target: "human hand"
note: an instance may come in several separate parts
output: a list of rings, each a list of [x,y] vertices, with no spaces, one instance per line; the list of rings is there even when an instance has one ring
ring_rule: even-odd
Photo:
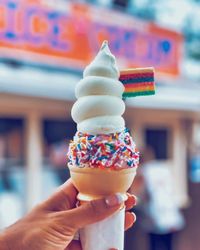
[[[3,239],[4,244],[7,243],[7,248],[0,248],[0,250],[41,250],[81,250],[81,245],[79,241],[72,240],[77,230],[87,225],[104,219],[119,210],[123,201],[120,195],[115,195],[102,199],[89,202],[77,208],[76,207],[76,201],[77,191],[70,180],[69,180],[59,188],[57,192],[48,199],[36,207],[27,215],[19,221],[7,229],[1,237],[0,235],[0,241]],[[135,215],[129,212],[126,212],[125,221],[125,229],[131,227],[135,220]],[[128,195],[128,199],[125,204],[127,209],[129,209],[135,205],[136,201],[135,196]]]

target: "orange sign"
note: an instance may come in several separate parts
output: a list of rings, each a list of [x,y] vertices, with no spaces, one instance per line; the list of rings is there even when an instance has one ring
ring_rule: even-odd
[[[0,55],[3,59],[9,57],[27,61],[33,61],[42,64],[48,64],[77,69],[82,69],[91,59],[97,52],[101,43],[104,39],[108,40],[112,51],[116,56],[120,67],[141,67],[154,66],[157,72],[168,74],[175,76],[179,75],[179,63],[181,59],[181,54],[183,38],[180,34],[161,28],[154,24],[136,20],[130,16],[114,11],[88,6],[90,5],[68,3],[68,1],[61,1],[62,5],[58,5],[59,1],[57,0],[55,6],[52,6],[52,1],[38,0],[0,0]]]

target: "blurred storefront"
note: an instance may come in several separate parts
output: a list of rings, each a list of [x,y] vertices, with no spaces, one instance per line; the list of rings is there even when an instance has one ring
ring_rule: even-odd
[[[15,189],[22,198],[26,194],[26,209],[31,207],[48,194],[52,188],[60,184],[68,175],[65,165],[68,140],[73,136],[76,128],[70,117],[71,107],[75,99],[74,88],[81,76],[82,70],[96,53],[101,43],[104,39],[108,40],[112,51],[116,56],[120,68],[154,66],[156,71],[156,95],[152,97],[142,97],[126,100],[127,108],[125,116],[127,124],[132,131],[139,148],[150,145],[155,149],[157,160],[166,163],[172,171],[177,188],[175,195],[181,207],[186,206],[188,202],[187,179],[187,167],[188,155],[195,140],[193,140],[193,131],[200,122],[200,100],[199,95],[200,85],[187,79],[181,71],[180,66],[182,58],[183,37],[178,33],[159,27],[154,24],[141,21],[120,12],[108,10],[82,4],[74,4],[64,1],[56,6],[50,1],[13,1],[5,0],[0,2],[0,56],[1,60],[0,67],[0,173],[8,169],[10,179],[15,179],[12,183],[16,183]],[[26,171],[26,175],[22,174],[21,169]],[[0,179],[0,191],[3,185]]]

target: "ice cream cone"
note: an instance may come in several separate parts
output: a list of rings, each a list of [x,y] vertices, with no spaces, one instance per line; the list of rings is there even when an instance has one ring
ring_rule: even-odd
[[[72,141],[70,142],[68,155],[69,157],[69,166],[72,182],[79,192],[77,197],[80,202],[79,205],[92,200],[98,199],[118,193],[122,195],[125,201],[127,197],[126,193],[130,187],[134,179],[139,161],[139,153],[133,140],[128,130],[125,126],[125,122],[122,116],[125,110],[125,104],[122,99],[122,95],[124,91],[124,86],[119,80],[119,72],[114,55],[113,56],[108,46],[108,42],[104,41],[100,50],[95,58],[85,69],[83,73],[83,77],[76,86],[75,92],[77,99],[72,108],[71,114],[73,119],[77,124],[77,131]],[[125,208],[123,203],[121,209],[109,217],[96,223],[86,226],[80,230],[80,237],[83,250],[107,250],[111,248],[122,250],[124,242],[124,226]]]
[[[124,201],[126,198],[126,192],[130,187],[133,181],[136,174],[136,168],[132,168],[112,171],[110,168],[104,170],[97,168],[90,168],[88,167],[78,168],[75,166],[69,165],[70,172],[73,183],[79,192],[78,197],[79,201],[88,201],[105,197],[111,195],[115,193],[121,193],[124,197]]]

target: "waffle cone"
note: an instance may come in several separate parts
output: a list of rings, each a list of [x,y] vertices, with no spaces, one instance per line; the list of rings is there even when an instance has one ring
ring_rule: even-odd
[[[136,174],[136,168],[131,168],[119,170],[104,169],[84,167],[82,168],[75,166],[70,165],[69,167],[72,180],[74,185],[77,189],[79,191],[78,198],[82,202],[97,199],[117,193],[121,193],[126,200],[126,192],[130,187],[133,181]]]

